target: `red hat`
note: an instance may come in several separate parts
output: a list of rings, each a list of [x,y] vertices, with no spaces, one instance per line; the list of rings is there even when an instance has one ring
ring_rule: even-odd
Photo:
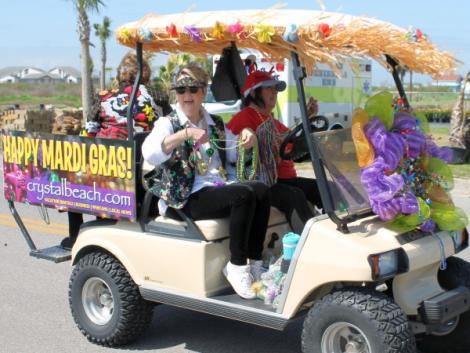
[[[274,86],[278,92],[284,91],[286,87],[286,83],[277,79],[276,77],[272,76],[271,72],[263,71],[254,71],[248,75],[245,84],[241,90],[242,96],[246,97],[254,90],[259,87],[270,87]]]

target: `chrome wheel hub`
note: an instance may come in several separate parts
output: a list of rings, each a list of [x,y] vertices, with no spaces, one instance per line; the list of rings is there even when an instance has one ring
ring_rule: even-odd
[[[338,322],[329,326],[325,331],[322,337],[321,348],[322,353],[372,353],[369,341],[362,331],[355,325],[345,322]]]
[[[110,321],[113,314],[114,304],[114,299],[111,291],[107,284],[101,279],[97,277],[90,277],[85,283],[82,290],[82,305],[87,316],[94,324],[101,325],[105,325]]]

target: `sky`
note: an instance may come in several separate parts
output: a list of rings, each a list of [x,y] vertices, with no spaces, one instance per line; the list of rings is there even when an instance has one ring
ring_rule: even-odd
[[[9,66],[33,66],[47,70],[56,66],[70,66],[80,69],[80,47],[76,30],[77,14],[71,0],[0,0],[0,69]],[[470,69],[470,2],[459,0],[397,0],[393,1],[375,0],[322,0],[326,11],[342,12],[354,15],[367,15],[406,28],[410,25],[423,31],[440,49],[448,51],[455,55],[462,63],[458,70],[462,75]],[[104,16],[109,16],[113,30],[122,24],[140,19],[147,13],[167,14],[183,12],[189,9],[196,11],[251,9],[266,9],[281,2],[258,0],[217,1],[211,0],[165,0],[102,0],[107,5],[101,8],[99,13],[90,13],[90,23],[101,23]],[[112,36],[107,43],[108,49],[108,67],[115,69],[127,49],[117,44]],[[320,10],[319,0],[297,0],[285,3],[287,8],[294,9]],[[391,76],[377,64],[373,64],[373,84],[377,85],[392,81]],[[100,42],[92,33],[91,40],[96,46],[90,50],[97,68],[100,60]],[[432,78],[417,74],[414,78],[415,82],[430,83]],[[161,56],[154,61],[153,66],[164,63],[165,57]]]

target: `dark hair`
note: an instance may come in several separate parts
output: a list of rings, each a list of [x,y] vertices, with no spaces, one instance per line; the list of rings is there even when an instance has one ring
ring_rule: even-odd
[[[261,93],[262,87],[257,87],[253,92],[253,96],[250,92],[247,97],[243,98],[242,103],[242,108],[248,107],[252,103],[260,108],[264,108],[265,104],[261,95]]]

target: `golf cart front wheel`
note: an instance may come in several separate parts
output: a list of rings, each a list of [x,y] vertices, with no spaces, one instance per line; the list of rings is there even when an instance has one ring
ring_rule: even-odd
[[[302,335],[302,352],[308,353],[416,353],[414,337],[409,327],[407,318],[400,308],[390,298],[383,294],[366,288],[351,288],[332,293],[324,297],[311,308],[305,320]]]
[[[108,254],[100,252],[94,252],[86,255],[79,260],[72,273],[69,286],[69,302],[73,317],[78,327],[88,340],[94,343],[107,346],[118,346],[131,342],[141,335],[151,322],[153,311],[153,304],[143,300],[136,285],[120,262]]]

